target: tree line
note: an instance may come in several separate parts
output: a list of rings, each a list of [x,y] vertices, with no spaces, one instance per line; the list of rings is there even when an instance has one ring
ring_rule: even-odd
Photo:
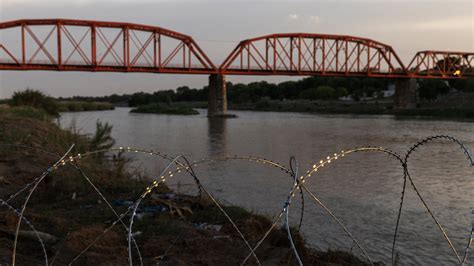
[[[228,101],[231,103],[257,102],[262,99],[283,100],[293,100],[297,99],[314,100],[334,100],[344,96],[351,96],[356,101],[366,97],[380,98],[383,90],[386,90],[389,85],[394,83],[394,79],[382,78],[329,77],[308,77],[297,81],[287,81],[276,84],[264,81],[254,82],[247,84],[227,82],[227,91]],[[63,100],[96,101],[110,102],[116,104],[122,103],[131,106],[135,106],[158,102],[163,102],[167,103],[187,101],[207,101],[209,87],[205,86],[201,88],[191,88],[187,86],[181,86],[174,90],[162,90],[151,93],[141,92],[120,95],[114,94],[108,96],[92,97],[77,96],[70,98],[59,98]],[[460,91],[467,92],[474,92],[474,79],[462,79],[446,81],[435,79],[418,80],[419,87],[418,91],[420,99],[431,100],[435,99],[440,95],[446,94],[453,88]]]

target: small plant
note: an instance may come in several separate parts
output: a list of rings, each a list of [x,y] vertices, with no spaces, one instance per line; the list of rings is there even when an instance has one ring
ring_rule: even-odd
[[[102,150],[109,149],[115,144],[115,140],[112,138],[111,134],[113,126],[108,124],[107,122],[103,123],[98,120],[96,122],[96,131],[94,135],[93,135],[91,139],[90,146],[91,150]]]

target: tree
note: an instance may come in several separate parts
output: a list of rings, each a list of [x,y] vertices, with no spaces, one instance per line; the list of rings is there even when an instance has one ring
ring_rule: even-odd
[[[316,98],[319,99],[325,100],[334,99],[336,96],[336,90],[333,88],[329,86],[319,86],[316,90]]]
[[[451,86],[457,90],[459,90],[465,92],[474,92],[474,78],[468,78],[466,79],[455,79],[449,80],[449,82],[450,86]]]
[[[448,93],[450,88],[449,87],[444,80],[426,79],[428,80],[423,80],[419,82],[420,86],[418,91],[419,93],[419,97],[422,99],[428,100],[432,100],[436,99],[439,95],[447,94]]]
[[[304,90],[299,94],[298,98],[303,99],[314,100],[318,99],[317,98],[316,88],[310,88],[305,90]]]
[[[337,87],[335,92],[336,98],[344,97],[349,95],[349,94],[348,90],[344,87]]]
[[[115,144],[115,140],[112,138],[111,134],[113,126],[108,124],[107,121],[105,124],[97,120],[96,123],[96,131],[94,135],[91,139],[90,145],[90,149],[94,151],[97,150],[105,150],[109,149]],[[102,153],[99,153],[99,157],[103,155]]]

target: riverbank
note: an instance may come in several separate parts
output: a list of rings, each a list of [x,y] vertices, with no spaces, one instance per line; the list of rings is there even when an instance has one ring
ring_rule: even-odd
[[[249,252],[231,225],[208,198],[179,194],[162,185],[146,199],[138,210],[138,216],[134,224],[135,238],[141,249],[144,264],[184,265],[193,264],[216,265],[237,265]],[[84,179],[83,175],[72,167],[65,167],[49,176],[39,185],[28,206],[26,216],[42,234],[49,259],[57,264],[67,264],[102,233],[116,218],[104,202]],[[59,129],[45,112],[31,107],[2,108],[0,112],[0,143],[24,145],[43,148],[55,154],[63,154],[71,143],[75,143],[73,154],[81,153],[110,144],[107,134],[94,134],[92,138]],[[101,191],[119,213],[125,212],[149,184],[146,174],[131,170],[128,166],[128,160],[120,154],[85,157],[77,164],[87,176]],[[0,198],[5,199],[40,174],[59,158],[34,149],[2,147],[0,151]],[[104,264],[127,265],[127,250],[126,233],[119,223],[78,259],[75,264],[90,265]],[[277,228],[256,252],[262,263],[269,265],[296,265],[285,231]],[[304,262],[311,265],[369,265],[347,253],[330,251],[322,252],[307,248],[298,232],[294,231],[297,246]],[[254,214],[235,206],[223,206],[253,246],[270,225],[269,218]],[[44,258],[38,242],[26,225],[21,227],[16,263],[20,265],[44,263]],[[4,208],[0,212],[0,264],[10,263],[15,228],[17,219],[14,213]],[[9,203],[18,208],[22,204],[24,193]],[[125,216],[126,223],[131,217]]]
[[[143,113],[160,114],[181,115],[197,115],[200,113],[199,112],[191,107],[185,106],[181,106],[167,105],[163,103],[156,103],[152,104],[144,105],[133,108],[130,112],[135,113]]]
[[[417,108],[407,109],[394,109],[392,100],[388,99],[377,101],[373,100],[362,102],[329,101],[291,100],[279,101],[281,100],[262,100],[255,102],[235,103],[229,102],[228,109],[233,110],[261,111],[268,112],[294,112],[305,113],[328,114],[345,114],[368,115],[393,115],[402,118],[418,117],[425,118],[432,118],[452,120],[474,120],[474,93],[460,93],[430,102],[424,101],[419,103]],[[197,108],[207,108],[206,102],[179,102],[172,105],[185,106]]]
[[[107,102],[98,102],[78,101],[58,101],[58,112],[72,112],[91,111],[112,110],[116,109],[114,108],[116,107],[112,104]]]
[[[441,106],[437,106],[433,104],[422,104],[420,107],[411,109],[394,109],[392,103],[378,103],[372,102],[358,103],[303,101],[268,101],[246,104],[231,104],[228,110],[243,110],[260,111],[283,112],[296,112],[305,113],[328,114],[344,114],[367,115],[392,115],[404,118],[416,117],[435,118],[460,120],[465,119],[471,120],[474,119],[474,105],[470,106],[459,106],[453,107]]]

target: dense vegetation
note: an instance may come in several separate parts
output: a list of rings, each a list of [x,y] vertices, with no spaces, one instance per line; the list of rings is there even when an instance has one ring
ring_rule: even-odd
[[[58,102],[59,106],[59,111],[62,112],[70,112],[89,111],[112,110],[116,107],[112,104],[107,102],[97,102],[77,101],[60,101]]]
[[[49,114],[55,116],[59,115],[59,107],[57,101],[39,91],[30,89],[27,89],[23,91],[18,91],[14,93],[12,98],[9,104],[13,106],[27,106],[35,108],[44,110]]]
[[[7,104],[11,106],[18,107],[30,107],[43,110],[49,115],[54,116],[58,116],[60,112],[66,112],[71,111],[75,112],[80,111],[111,110],[115,108],[113,104],[105,102],[101,102],[73,101],[59,101],[51,97],[46,95],[40,91],[31,89],[27,89],[22,91],[16,91],[13,95],[11,99],[3,100],[0,104]],[[28,110],[24,108],[21,108],[17,110]]]
[[[298,99],[309,100],[334,100],[340,97],[350,95],[357,101],[365,97],[381,98],[381,91],[386,90],[389,84],[393,84],[395,80],[380,78],[360,78],[326,77],[309,77],[296,81],[287,81],[276,84],[265,82],[267,81],[254,82],[247,84],[234,84],[230,82],[227,83],[228,103],[238,104],[251,102],[255,103],[263,99],[276,100],[294,100]],[[115,104],[129,105],[133,107],[153,103],[160,102],[168,104],[178,102],[202,102],[207,101],[208,89],[207,85],[201,88],[190,88],[187,86],[182,86],[174,90],[162,90],[151,93],[139,92],[132,94],[114,95],[97,97],[86,97],[76,96],[71,98],[72,100],[85,101],[108,102]],[[474,79],[466,79],[464,80],[450,80],[448,85],[444,80],[419,80],[419,97],[423,100],[431,100],[435,99],[439,96],[447,93],[453,88],[462,92],[474,92]]]
[[[474,78],[468,79],[445,80],[430,79],[418,80],[418,108],[409,112],[394,112],[392,98],[383,98],[383,92],[395,81],[390,79],[376,78],[346,78],[324,77],[310,77],[295,81],[288,81],[275,84],[264,81],[241,84],[227,83],[227,94],[230,109],[256,110],[263,111],[279,111],[333,113],[422,115],[429,115],[446,117],[473,118],[474,106],[468,99],[472,99],[471,94],[474,94]],[[37,91],[29,90],[15,93],[13,99],[7,102],[14,106],[23,105],[42,108],[50,115],[55,115],[59,112],[70,111],[110,110],[116,105],[137,107],[132,112],[138,112],[172,114],[197,114],[192,108],[207,108],[208,86],[199,89],[182,86],[174,90],[162,90],[151,93],[139,92],[132,94],[116,95],[97,97],[86,97],[78,96],[66,99],[60,97],[58,102]],[[350,95],[354,101],[350,102],[337,100],[341,97]],[[468,102],[468,104],[459,105],[459,102]]]
[[[291,99],[305,99],[312,100],[319,99],[323,100],[336,99],[343,96],[352,95],[356,100],[363,96],[370,97],[376,95],[386,88],[392,82],[387,79],[353,78],[308,77],[297,81],[288,81],[277,84],[269,83],[265,81],[255,82],[247,84],[234,84],[230,82],[227,83],[227,94],[229,103],[258,102],[260,99],[265,98],[276,100]],[[183,86],[173,90],[169,90],[157,91],[153,93],[138,92],[131,95],[118,97],[114,96],[109,99],[128,99],[129,106],[135,106],[157,102],[203,101],[207,101],[208,89],[207,85],[200,89]]]

